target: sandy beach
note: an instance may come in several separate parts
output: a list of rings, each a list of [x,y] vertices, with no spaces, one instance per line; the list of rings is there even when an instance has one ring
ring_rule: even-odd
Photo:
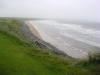
[[[42,39],[41,35],[40,34],[35,27],[36,26],[32,26],[34,25],[30,22],[32,21],[25,21],[25,23],[29,28],[32,33],[37,37],[40,39]]]

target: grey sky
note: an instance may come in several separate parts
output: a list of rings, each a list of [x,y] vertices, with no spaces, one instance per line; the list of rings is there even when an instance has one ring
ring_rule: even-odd
[[[99,22],[100,24],[100,0],[0,0],[0,16],[13,16],[26,17],[41,18],[55,18],[69,20],[87,21],[92,22]]]

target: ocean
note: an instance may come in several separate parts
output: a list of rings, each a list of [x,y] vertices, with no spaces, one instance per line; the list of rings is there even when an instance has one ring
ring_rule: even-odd
[[[95,24],[94,25],[92,24],[93,25],[77,24],[73,24],[69,23],[71,24],[56,22],[58,21],[48,20],[36,20],[38,21],[34,20],[36,21],[29,21],[33,24],[31,25],[34,26],[38,31],[43,40],[49,43],[54,46],[60,50],[64,52],[70,56],[76,58],[84,58],[88,56],[88,54],[93,52],[100,51],[100,29],[99,31],[100,26]]]

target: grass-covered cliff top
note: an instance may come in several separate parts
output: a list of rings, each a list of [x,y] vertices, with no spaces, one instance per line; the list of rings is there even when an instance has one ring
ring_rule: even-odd
[[[38,48],[33,44],[29,43],[27,39],[25,40],[24,36],[22,34],[21,29],[20,27],[22,23],[21,21],[4,19],[0,19],[0,75],[99,75],[100,73],[100,64],[99,62],[94,64],[94,62],[93,61],[89,62],[88,61],[84,61],[77,63],[77,61],[71,59],[65,58],[63,58],[59,56],[57,56],[53,53],[47,50]]]

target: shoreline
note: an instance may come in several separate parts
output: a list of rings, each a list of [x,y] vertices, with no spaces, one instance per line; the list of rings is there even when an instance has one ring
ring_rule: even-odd
[[[37,47],[45,49],[47,49],[52,52],[56,55],[64,57],[67,57],[73,59],[72,57],[71,57],[61,50],[60,50],[56,47],[49,43],[43,40],[39,33],[35,28],[33,25],[32,23],[31,25],[31,21],[23,21],[23,26],[22,26],[24,34],[25,37],[31,41],[32,41],[32,43],[37,45]],[[34,31],[34,29],[35,29],[35,30]],[[34,33],[35,33],[35,34],[34,35]],[[38,34],[38,35],[37,36],[37,34]]]

